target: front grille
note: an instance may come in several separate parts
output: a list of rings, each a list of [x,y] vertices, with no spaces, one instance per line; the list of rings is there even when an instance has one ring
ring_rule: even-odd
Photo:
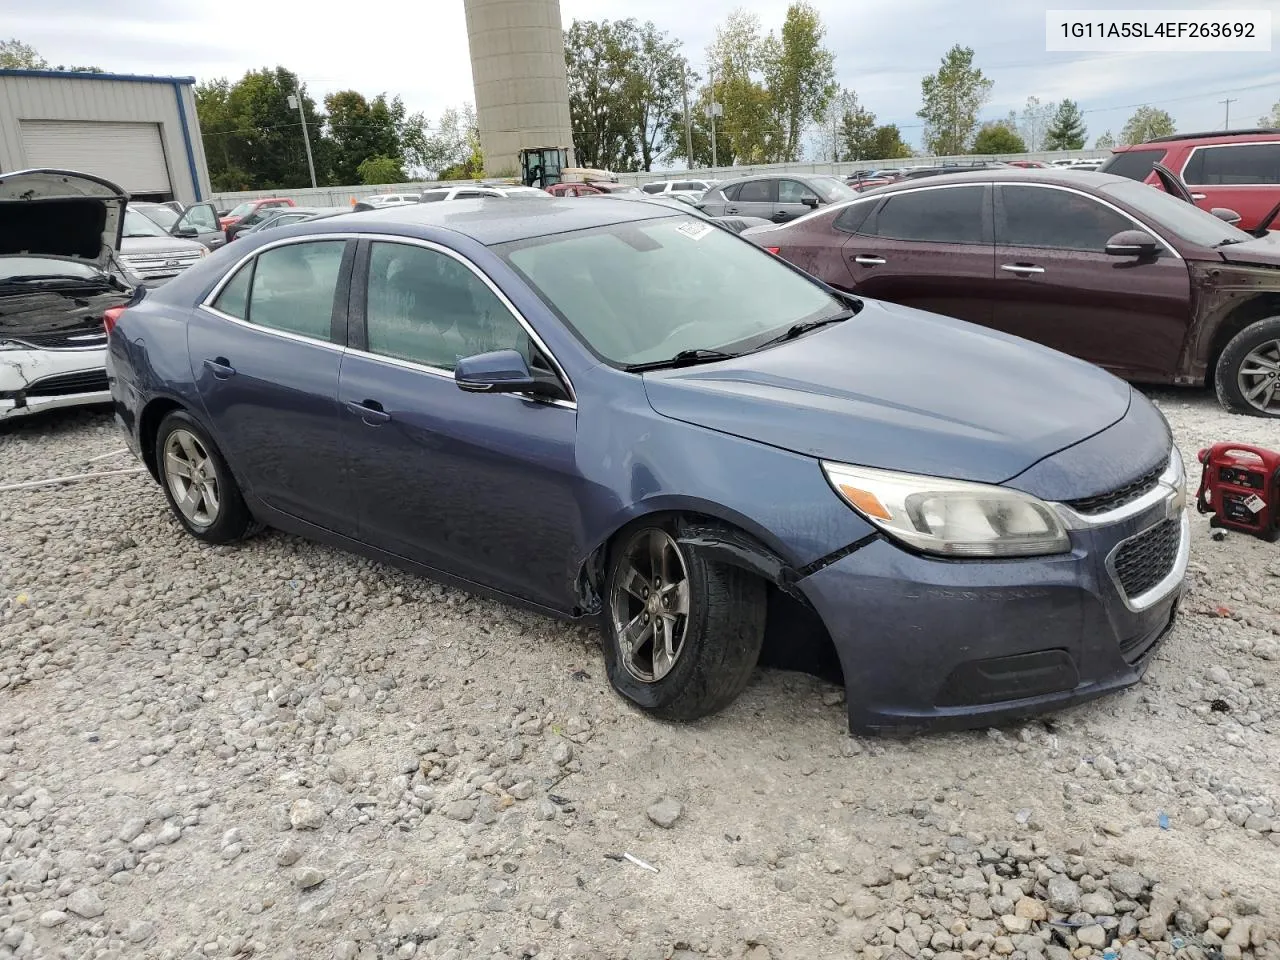
[[[11,335],[10,340],[40,349],[81,349],[105,346],[107,338],[104,330],[100,327],[76,329],[51,334]]]
[[[1132,482],[1109,492],[1091,497],[1065,501],[1066,505],[1082,515],[1090,516],[1102,514],[1117,509],[1135,501],[1156,487],[1162,474],[1167,468],[1167,463],[1159,465]]]
[[[1153,588],[1171,572],[1177,559],[1181,533],[1181,522],[1176,519],[1167,519],[1125,542],[1118,549],[1114,558],[1114,571],[1121,587],[1128,598],[1132,600]]]
[[[201,253],[184,251],[171,254],[149,255],[128,255],[120,257],[134,272],[145,278],[161,276],[172,276],[193,265],[201,259]]]
[[[22,391],[27,397],[48,397],[107,391],[109,387],[105,369],[64,374],[47,377],[32,383]]]

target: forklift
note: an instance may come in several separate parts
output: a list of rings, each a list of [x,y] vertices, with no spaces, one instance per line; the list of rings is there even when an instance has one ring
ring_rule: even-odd
[[[544,189],[562,181],[562,172],[568,165],[568,147],[535,147],[520,150],[521,180],[524,185]]]

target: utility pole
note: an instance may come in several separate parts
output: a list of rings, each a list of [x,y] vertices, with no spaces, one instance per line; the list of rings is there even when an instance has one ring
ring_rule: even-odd
[[[1237,102],[1238,98],[1229,98],[1219,102],[1225,105],[1225,115],[1224,130],[1230,131],[1230,124],[1229,120],[1230,112],[1230,104],[1233,102]]]
[[[288,98],[290,108],[296,106],[299,112],[304,136],[304,142],[312,189],[316,188],[317,184],[309,135],[303,104],[301,88],[299,83],[296,95],[292,95]]]
[[[710,101],[709,110],[711,126],[711,137],[712,165],[713,171],[718,165],[718,161],[716,137],[716,109],[717,105],[715,96],[714,77],[715,73],[713,64],[709,69],[710,91]]]
[[[688,96],[688,84],[686,67],[682,59],[682,82],[687,158],[687,169],[693,170],[692,126]]]

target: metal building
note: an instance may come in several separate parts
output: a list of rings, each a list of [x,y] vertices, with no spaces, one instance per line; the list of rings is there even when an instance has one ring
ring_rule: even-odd
[[[520,171],[519,150],[534,147],[573,147],[560,6],[559,0],[464,0],[479,129],[487,176],[511,175]]]
[[[61,168],[94,174],[123,186],[134,198],[193,202],[211,194],[194,97],[194,78],[162,77],[31,70],[0,69],[0,172],[37,167]]]

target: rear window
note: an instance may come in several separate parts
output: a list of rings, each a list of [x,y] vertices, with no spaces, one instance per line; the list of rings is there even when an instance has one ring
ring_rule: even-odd
[[[858,196],[858,193],[841,180],[835,177],[821,176],[808,178],[809,185],[818,192],[824,202],[831,203],[852,199]]]
[[[1269,185],[1280,184],[1280,142],[1196,147],[1183,173],[1184,182],[1197,185]]]
[[[1163,149],[1151,149],[1147,150],[1132,150],[1115,153],[1101,165],[1098,171],[1142,182],[1151,174],[1155,163],[1163,161],[1167,151]]]
[[[650,184],[646,184],[641,188],[645,193],[654,194],[658,194],[664,192],[665,184],[661,183],[652,183]]]

